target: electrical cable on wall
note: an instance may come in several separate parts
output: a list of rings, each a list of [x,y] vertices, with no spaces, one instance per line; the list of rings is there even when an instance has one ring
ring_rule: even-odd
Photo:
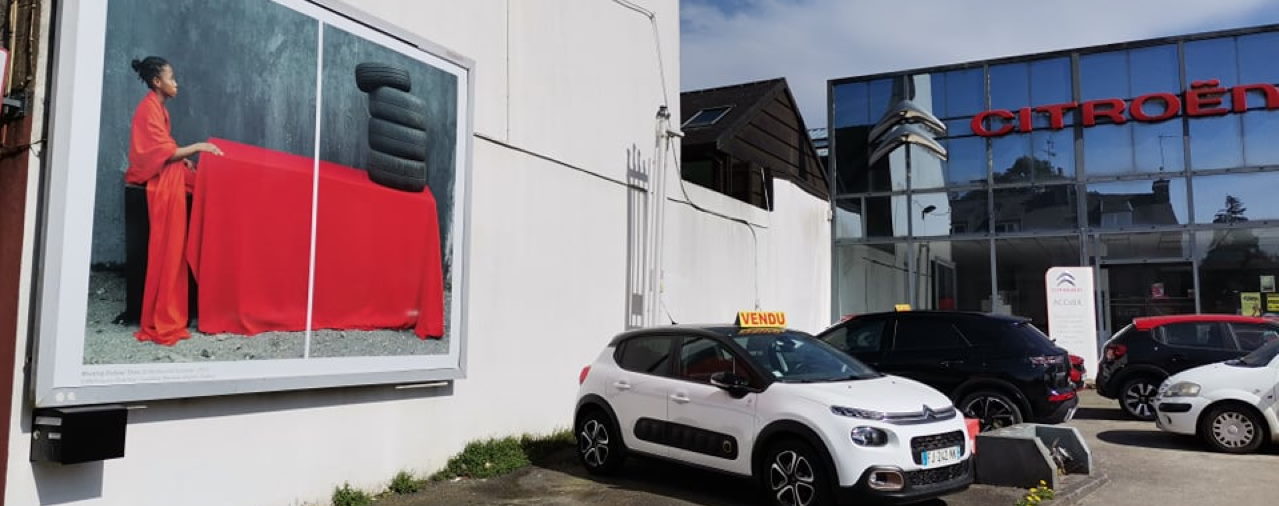
[[[766,225],[755,224],[743,219],[731,216],[712,210],[704,208],[693,202],[687,191],[686,183],[681,174],[679,180],[681,189],[685,200],[670,198],[671,201],[688,205],[698,211],[745,225],[751,233],[754,247],[754,305],[755,309],[760,309],[759,284],[759,268],[758,264],[759,250],[759,242],[755,228],[768,229]],[[679,157],[668,144],[668,150],[678,166]]]
[[[679,165],[679,157],[669,139],[679,135],[669,128],[669,117],[661,114],[669,109],[669,97],[665,77],[665,67],[661,44],[660,32],[656,19],[656,13],[626,0],[612,0],[617,4],[648,17],[653,31],[656,55],[658,63],[663,102],[659,109],[658,145],[665,139],[665,149],[671,156],[677,169]],[[705,208],[693,202],[687,191],[681,172],[678,179],[684,200],[666,197],[664,190],[657,197],[656,203],[668,200],[685,204],[701,212],[745,225],[751,234],[754,253],[753,257],[754,271],[753,281],[754,287],[754,308],[760,310],[759,239],[755,228],[768,229],[768,226],[755,224],[743,219],[731,216]],[[658,289],[657,294],[658,304],[666,313],[671,323],[675,322],[664,302],[664,290]],[[766,206],[771,210],[771,198],[766,189],[766,175],[761,167],[760,173],[765,185]],[[662,285],[662,266],[657,264],[658,278],[658,286]],[[659,161],[659,170],[663,171],[663,179],[668,175]],[[661,234],[664,230],[657,230],[655,234]],[[664,158],[664,154],[658,153],[659,158]]]

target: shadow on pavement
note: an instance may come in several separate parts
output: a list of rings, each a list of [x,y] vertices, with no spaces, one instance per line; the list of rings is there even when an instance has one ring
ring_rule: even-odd
[[[573,453],[569,451],[533,464],[534,465],[590,481],[616,489],[635,491],[708,506],[731,505],[767,505],[762,487],[753,479],[728,475],[651,458],[630,456],[618,474],[606,477],[595,476],[588,473],[578,463]],[[942,498],[915,504],[922,506],[947,506]]]
[[[1104,431],[1097,434],[1097,438],[1108,443],[1126,446],[1133,446],[1147,448],[1195,451],[1207,451],[1206,447],[1199,441],[1193,437],[1163,432],[1153,428],[1152,423],[1152,430],[1116,430]]]
[[[1119,408],[1108,408],[1082,407],[1077,409],[1074,419],[1094,420],[1115,421],[1138,421],[1129,417]]]

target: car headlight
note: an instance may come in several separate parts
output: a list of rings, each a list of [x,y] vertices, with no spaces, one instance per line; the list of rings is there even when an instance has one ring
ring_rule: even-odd
[[[887,435],[883,430],[876,428],[863,426],[852,429],[850,433],[850,437],[855,444],[859,446],[884,446],[887,442]]]
[[[887,416],[883,412],[840,406],[831,406],[831,412],[837,415],[854,418],[869,420],[883,420]]]
[[[1191,382],[1179,382],[1168,386],[1164,394],[1167,397],[1194,397],[1199,395],[1201,388],[1198,384]]]

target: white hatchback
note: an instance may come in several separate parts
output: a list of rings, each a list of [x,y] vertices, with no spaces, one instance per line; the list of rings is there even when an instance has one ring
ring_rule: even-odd
[[[1248,453],[1257,451],[1266,441],[1279,441],[1279,340],[1273,340],[1240,359],[1193,368],[1172,376],[1161,385],[1154,403],[1157,412],[1156,423],[1160,429],[1175,433],[1199,436],[1215,450],[1231,453]]]
[[[592,364],[582,370],[574,424],[579,458],[591,473],[615,472],[628,454],[640,454],[758,479],[773,504],[808,506],[869,497],[879,501],[917,501],[961,490],[972,484],[972,444],[966,423],[945,395],[916,381],[881,374],[805,333],[789,330],[707,325],[640,329],[616,336]]]

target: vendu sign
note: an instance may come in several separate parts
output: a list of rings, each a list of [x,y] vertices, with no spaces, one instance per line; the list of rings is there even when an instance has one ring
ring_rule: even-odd
[[[1035,113],[1048,115],[1050,129],[1057,130],[1064,128],[1064,117],[1067,112],[1078,110],[1083,127],[1093,127],[1101,117],[1114,124],[1123,124],[1130,120],[1145,122],[1160,122],[1184,114],[1190,117],[1216,116],[1247,111],[1249,95],[1259,95],[1264,97],[1266,109],[1279,109],[1279,88],[1268,83],[1238,85],[1230,88],[1220,87],[1220,80],[1193,81],[1183,97],[1172,93],[1164,92],[1141,95],[1129,101],[1113,98],[1021,108],[1015,111],[1000,109],[983,111],[972,118],[971,129],[979,136],[996,137],[1015,132],[1028,133],[1034,129],[1034,117]],[[1002,124],[992,128],[992,122]]]

